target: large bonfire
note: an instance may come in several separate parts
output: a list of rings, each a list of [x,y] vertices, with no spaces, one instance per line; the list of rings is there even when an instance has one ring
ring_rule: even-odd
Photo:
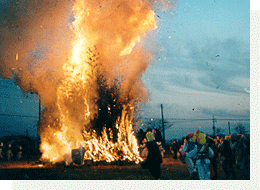
[[[23,91],[37,93],[44,108],[42,121],[38,131],[41,139],[40,149],[42,153],[42,158],[54,163],[64,161],[72,163],[72,150],[83,146],[86,150],[85,159],[87,160],[112,162],[118,160],[129,160],[137,163],[142,160],[139,155],[137,141],[134,132],[136,110],[144,101],[147,97],[147,90],[142,81],[142,76],[151,61],[151,53],[144,46],[144,40],[148,33],[157,27],[155,13],[152,9],[151,0],[76,0],[72,1],[66,0],[23,1],[10,2],[8,7],[14,14],[11,19],[1,23],[0,45],[3,47],[0,53],[0,73],[2,77],[11,78],[15,75],[19,86]]]
[[[140,41],[142,36],[148,31],[156,28],[154,13],[150,8],[149,2],[137,0],[136,1],[118,0],[109,2],[105,0],[92,2],[85,0],[76,0],[73,10],[75,20],[72,23],[75,36],[71,55],[62,68],[65,78],[61,81],[57,90],[56,115],[55,120],[51,123],[42,131],[41,138],[42,142],[41,149],[43,153],[42,158],[55,162],[65,160],[70,163],[71,161],[71,150],[82,146],[86,148],[85,159],[96,161],[104,160],[108,162],[119,160],[140,161],[137,141],[134,134],[133,125],[134,113],[135,107],[138,102],[138,91],[140,87],[140,76],[127,76],[129,72],[123,72],[131,62],[139,62],[142,66],[137,68],[137,72],[143,71],[147,67],[147,62],[143,60],[144,56],[140,56],[141,47],[135,47]],[[111,77],[111,73],[116,73],[112,70],[117,70],[118,74]],[[136,48],[135,52],[131,55],[133,48]],[[133,73],[131,74],[137,75],[141,73]]]

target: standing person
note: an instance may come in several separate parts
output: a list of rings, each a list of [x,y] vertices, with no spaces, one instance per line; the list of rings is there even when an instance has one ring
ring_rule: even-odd
[[[3,156],[3,151],[4,147],[3,146],[3,142],[1,142],[0,145],[0,159],[1,159],[5,158]]]
[[[183,139],[183,143],[184,144],[180,145],[179,152],[181,153],[182,150],[187,142],[186,137]]]
[[[12,148],[11,142],[9,140],[7,147],[7,159],[8,161],[13,157]]]
[[[138,133],[137,134],[138,143],[141,144],[142,144],[142,142],[145,137],[145,131],[144,133],[143,129],[139,129]],[[116,139],[116,138],[115,137],[115,139]]]
[[[221,162],[221,158],[220,147],[220,140],[218,135],[214,141],[215,141],[215,147],[217,148],[217,152],[218,156],[217,155],[218,162]]]
[[[250,140],[248,136],[245,141],[246,149],[245,160],[245,164],[249,165],[250,161]]]
[[[193,161],[191,157],[188,156],[190,155],[186,153],[188,153],[194,149],[196,150],[197,148],[197,146],[194,141],[196,139],[192,138],[194,137],[194,134],[191,132],[189,133],[188,134],[184,140],[184,144],[185,143],[181,151],[180,152],[181,154],[184,158],[185,162],[188,167],[189,172],[192,179],[195,179],[196,175],[196,171],[197,172],[194,165]]]
[[[22,156],[22,147],[23,146],[19,145],[17,147],[17,159],[20,160],[21,160]]]
[[[148,151],[146,145],[147,140],[145,139],[143,139],[142,144],[140,146],[140,154],[141,152],[140,156],[143,158],[146,158],[148,154]]]
[[[213,150],[206,144],[206,135],[200,132],[199,131],[197,140],[198,146],[197,144],[197,149],[194,149],[186,154],[186,156],[192,158],[196,158],[196,165],[198,169],[198,172],[200,180],[210,180],[210,157],[211,159],[214,155],[214,154]]]
[[[178,149],[179,151],[178,145],[176,141],[177,140],[174,140],[172,146],[170,147],[171,151],[174,155],[173,154],[173,159],[177,160],[177,155]]]
[[[148,150],[148,152],[147,159],[141,163],[142,168],[146,169],[150,169],[149,170],[151,174],[156,180],[160,180],[161,174],[161,169],[162,157],[160,152],[159,147],[156,142],[155,139],[155,138],[152,132],[147,132],[146,137],[147,137],[147,141],[146,146]]]
[[[226,139],[223,141],[223,145],[221,147],[220,152],[221,150],[221,155],[222,155],[224,159],[222,163],[222,166],[226,176],[225,179],[229,179],[227,178],[232,175],[232,179],[236,179],[236,177],[233,167],[233,160],[232,151],[230,145],[230,143],[228,139]]]
[[[237,140],[233,145],[233,147],[235,151],[236,164],[239,170],[240,169],[244,169],[245,161],[245,157],[244,157],[246,149],[246,146],[242,139],[242,135],[240,134],[237,135]]]
[[[210,159],[213,169],[214,173],[214,175],[211,175],[211,179],[214,180],[216,180],[218,177],[217,167],[218,159],[218,149],[215,144],[214,140],[210,137],[208,137],[208,145],[213,151],[214,152],[214,156],[211,158]]]
[[[155,129],[156,133],[155,134],[155,138],[157,142],[162,142],[163,138],[162,139],[161,131],[159,129]]]
[[[234,147],[236,140],[237,139],[235,139],[230,136],[230,145],[232,152],[232,154],[233,164],[237,163],[236,162],[236,156],[235,152]]]
[[[165,151],[160,140],[159,142],[158,140],[157,144],[159,147],[162,157],[163,158],[164,157],[164,153]]]

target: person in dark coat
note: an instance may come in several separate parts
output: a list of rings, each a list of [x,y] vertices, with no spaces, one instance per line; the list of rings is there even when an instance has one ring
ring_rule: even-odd
[[[177,155],[179,148],[179,147],[176,141],[174,140],[172,145],[170,149],[171,149],[172,153],[174,154],[173,157],[176,161],[177,159]]]
[[[211,177],[212,180],[216,180],[218,177],[217,169],[218,157],[218,149],[215,144],[214,140],[210,137],[208,137],[208,146],[213,150],[214,154],[215,155],[211,158],[210,159],[214,172],[214,176]]]
[[[147,160],[146,158],[146,160],[142,162],[141,166],[145,169],[149,169],[149,171],[153,177],[157,180],[159,180],[161,176],[161,168],[162,158],[161,153],[159,147],[156,142],[155,139],[154,134],[153,136],[152,132],[147,132],[146,137],[147,139],[146,146],[148,150]]]
[[[235,152],[236,164],[239,170],[240,169],[244,169],[245,165],[245,158],[246,146],[244,142],[243,137],[245,135],[238,134],[237,137],[237,141],[232,145],[232,149],[233,148]]]
[[[220,149],[221,153],[221,154],[224,158],[223,163],[222,161],[222,166],[224,171],[226,175],[226,177],[224,178],[228,179],[232,174],[232,179],[236,179],[236,177],[233,167],[233,163],[234,165],[233,160],[232,151],[231,149],[229,140],[224,140],[224,141]]]

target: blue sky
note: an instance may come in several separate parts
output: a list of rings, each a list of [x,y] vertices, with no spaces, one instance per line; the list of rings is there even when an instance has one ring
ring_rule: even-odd
[[[141,116],[145,118],[160,118],[161,114],[160,105],[164,104],[164,118],[185,118],[192,119],[205,118],[210,119],[213,115],[217,118],[250,118],[250,1],[236,0],[232,1],[216,0],[199,1],[189,0],[182,0],[177,3],[177,7],[163,11],[159,9],[155,9],[158,23],[158,29],[154,31],[148,39],[146,45],[154,50],[154,59],[143,76],[143,80],[150,94],[150,102],[142,108]],[[13,114],[22,113],[25,115],[38,115],[38,101],[36,97],[25,98],[21,91],[10,80],[0,80],[0,92],[1,105],[0,113]],[[212,121],[206,122],[196,122],[192,123],[182,122],[176,122],[172,123],[174,127],[168,128],[166,138],[175,138],[181,136],[185,133],[191,131],[196,130],[199,126],[206,131],[211,131]],[[12,123],[8,117],[0,117],[2,123],[9,123],[8,129],[4,128],[4,132],[9,130],[13,133]],[[219,122],[215,125],[224,129],[228,121]],[[30,119],[26,119],[26,123],[21,126],[36,125]],[[15,130],[18,133],[25,131],[23,126],[19,129]],[[35,127],[30,128],[30,134],[34,134]],[[234,122],[233,127],[238,123]],[[245,125],[249,126],[248,121]]]
[[[179,2],[176,11],[166,12],[156,11],[159,27],[155,34],[158,40],[154,50],[155,54],[155,59],[148,69],[144,77],[144,81],[150,93],[150,97],[151,101],[144,107],[143,112],[144,117],[148,117],[161,118],[160,104],[164,104],[164,118],[182,118],[193,119],[206,118],[211,119],[213,115],[217,118],[250,118],[250,1],[220,1],[216,0],[208,1],[192,1],[184,0]],[[207,131],[212,132],[212,120],[207,123],[200,123],[196,122],[188,124],[184,122],[175,123],[175,126],[168,130],[168,134],[181,133],[185,127],[190,126],[185,132],[193,131],[200,126]],[[218,122],[215,126],[225,129],[227,122]]]
[[[152,102],[157,101],[159,104],[163,99],[166,104],[175,104],[180,105],[183,99],[194,107],[201,107],[211,109],[210,105],[206,106],[205,104],[214,104],[215,101],[210,100],[217,99],[221,102],[230,98],[237,102],[241,100],[246,112],[249,111],[249,104],[241,99],[249,98],[250,84],[250,16],[249,1],[228,1],[211,1],[180,1],[178,7],[175,12],[156,12],[161,17],[158,19],[159,25],[159,30],[156,34],[158,40],[155,52],[155,59],[148,69],[144,78],[146,84],[152,95]],[[200,99],[208,97],[208,101]],[[196,100],[201,103],[199,104],[192,100]],[[177,95],[186,96],[183,98]],[[234,103],[229,106],[236,106]],[[216,105],[219,109],[223,108]]]
[[[4,114],[0,116],[0,136],[13,135],[26,135],[26,131],[27,129],[30,136],[36,136],[36,129],[38,117],[39,110],[38,103],[38,97],[35,95],[25,95],[19,87],[15,85],[13,80],[9,79],[0,79],[0,114]],[[20,115],[25,116],[33,116],[31,117],[19,117]],[[16,114],[18,116],[12,116]]]

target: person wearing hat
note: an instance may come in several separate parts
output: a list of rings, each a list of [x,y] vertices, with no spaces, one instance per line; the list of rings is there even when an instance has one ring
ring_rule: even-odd
[[[197,149],[197,145],[195,143],[194,135],[191,131],[190,134],[189,132],[185,139],[186,142],[183,148],[180,152],[185,158],[184,157],[185,162],[188,167],[189,172],[192,179],[195,179],[197,170],[195,168],[194,163],[192,159],[192,158],[187,156],[187,153],[193,150],[193,149]]]
[[[213,150],[206,144],[206,135],[200,132],[196,135],[198,136],[197,141],[197,149],[194,149],[186,154],[186,156],[192,158],[196,158],[196,165],[198,169],[198,172],[200,180],[210,180],[210,157],[211,159],[214,155],[214,154]]]
[[[146,135],[147,140],[146,145],[148,152],[147,158],[141,164],[142,168],[147,169],[149,169],[149,171],[153,177],[157,180],[159,180],[161,176],[161,168],[162,158],[161,153],[159,149],[159,147],[156,142],[153,133],[148,131]]]

